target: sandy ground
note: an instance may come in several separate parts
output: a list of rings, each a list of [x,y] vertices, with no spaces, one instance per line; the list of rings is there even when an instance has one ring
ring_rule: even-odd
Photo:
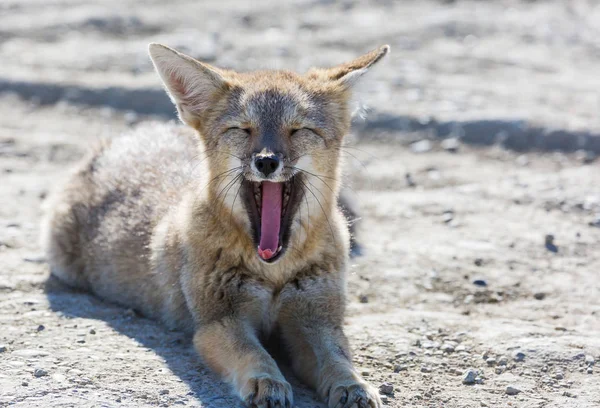
[[[595,158],[600,151],[600,31],[600,5],[590,1],[551,2],[493,1],[485,2],[299,1],[283,6],[283,2],[179,1],[4,0],[0,5],[0,378],[0,406],[34,407],[61,406],[196,406],[221,408],[239,405],[226,388],[196,357],[187,339],[131,312],[102,302],[84,293],[74,293],[48,279],[48,269],[38,241],[41,210],[48,192],[61,181],[92,140],[114,136],[144,120],[172,120],[173,112],[146,57],[146,43],[157,40],[216,64],[240,69],[291,68],[302,70],[313,64],[335,64],[386,42],[393,46],[389,62],[374,73],[362,91],[372,110],[366,122],[358,122],[345,153],[349,194],[361,207],[360,237],[363,255],[355,258],[349,277],[349,310],[346,330],[354,349],[356,366],[381,390],[388,407],[600,407],[600,377],[596,362],[600,357],[600,165]],[[314,394],[295,381],[296,406],[306,408],[321,407]]]

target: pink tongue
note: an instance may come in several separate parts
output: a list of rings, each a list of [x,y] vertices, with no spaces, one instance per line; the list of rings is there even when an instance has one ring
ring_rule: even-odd
[[[264,181],[262,184],[262,203],[261,226],[261,231],[260,242],[258,250],[259,255],[264,259],[269,259],[276,255],[279,244],[279,239],[280,225],[282,206],[282,190],[283,184]]]

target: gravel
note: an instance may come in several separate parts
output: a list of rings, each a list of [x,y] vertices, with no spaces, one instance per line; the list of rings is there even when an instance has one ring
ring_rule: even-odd
[[[38,378],[43,377],[48,375],[48,372],[45,370],[40,368],[36,368],[34,371],[34,376]]]
[[[510,385],[506,387],[506,394],[511,395],[516,395],[522,392],[519,388],[513,385]]]
[[[478,374],[477,370],[473,369],[469,369],[464,372],[462,380],[463,384],[470,385],[475,384],[477,377],[478,379]]]
[[[585,363],[588,365],[594,365],[595,363],[595,358],[591,355],[586,355],[585,358]]]
[[[394,391],[394,387],[391,383],[387,382],[384,382],[386,383],[381,384],[379,388],[380,393],[381,393],[385,395],[393,395]]]
[[[513,356],[514,361],[519,362],[525,361],[524,360],[526,356],[523,352],[518,351],[514,353]]]

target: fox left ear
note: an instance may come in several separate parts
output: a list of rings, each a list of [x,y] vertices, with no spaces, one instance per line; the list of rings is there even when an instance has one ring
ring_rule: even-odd
[[[195,128],[199,126],[201,116],[211,104],[216,95],[226,90],[228,85],[220,70],[208,64],[200,62],[184,54],[163,45],[154,43],[149,45],[149,53],[156,70],[161,78],[170,97],[176,106],[181,120],[185,123]]]
[[[364,75],[371,67],[382,59],[385,55],[389,53],[390,48],[389,45],[384,45],[349,62],[326,69],[319,69],[308,73],[311,75],[319,77],[325,76],[325,78],[331,81],[335,81],[348,88],[352,87],[362,75]]]

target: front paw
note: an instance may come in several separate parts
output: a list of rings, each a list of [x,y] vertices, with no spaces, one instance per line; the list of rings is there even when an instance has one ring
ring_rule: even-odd
[[[263,375],[250,378],[245,385],[242,393],[244,402],[248,408],[291,408],[293,403],[292,389],[289,383],[282,379],[277,379],[267,375]]]
[[[329,394],[328,403],[328,408],[382,408],[382,403],[377,391],[369,384],[361,380],[357,380],[337,384],[332,387]]]

